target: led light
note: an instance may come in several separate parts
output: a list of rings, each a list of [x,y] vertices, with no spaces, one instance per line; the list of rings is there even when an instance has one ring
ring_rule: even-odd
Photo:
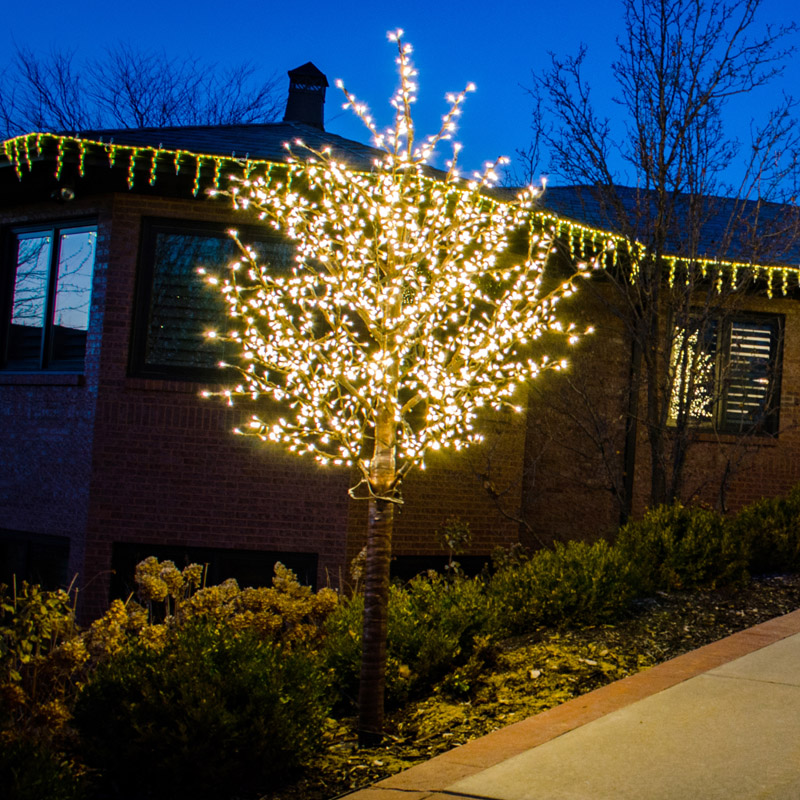
[[[448,141],[467,90],[451,96],[439,130],[417,147],[410,109],[417,88],[408,46],[395,34],[400,85],[391,101],[395,119],[385,131],[378,131],[365,106],[342,86],[348,105],[381,144],[384,153],[370,173],[357,172],[336,161],[331,152],[295,141],[285,168],[232,179],[226,194],[236,209],[251,208],[295,244],[297,265],[289,272],[275,272],[231,230],[241,254],[219,285],[231,318],[232,332],[224,337],[240,354],[241,386],[219,393],[227,400],[262,396],[282,404],[285,413],[267,429],[256,419],[240,432],[281,444],[294,454],[312,456],[320,464],[356,467],[371,493],[394,499],[402,477],[430,451],[463,448],[482,439],[473,429],[480,408],[518,408],[517,385],[549,369],[564,369],[563,360],[531,357],[528,344],[548,332],[578,341],[574,325],[561,325],[552,310],[560,298],[575,293],[575,278],[545,294],[542,277],[552,241],[525,191],[515,202],[499,202],[485,192],[497,179],[497,160],[465,184],[453,168],[442,178],[431,178],[426,169],[438,146]],[[510,236],[520,229],[528,234],[529,250],[517,263],[507,254]],[[387,486],[377,479],[388,457],[393,478]],[[363,455],[368,442],[375,448],[370,458]],[[460,147],[453,145],[453,164]]]

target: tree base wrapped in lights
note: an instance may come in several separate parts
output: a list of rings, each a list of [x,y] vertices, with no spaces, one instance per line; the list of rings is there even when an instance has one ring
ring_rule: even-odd
[[[382,732],[387,606],[394,505],[401,503],[402,478],[431,450],[463,448],[481,440],[474,426],[481,409],[514,406],[515,387],[548,369],[563,369],[567,362],[541,354],[535,342],[545,333],[561,335],[574,344],[581,334],[555,316],[557,302],[575,292],[575,277],[588,275],[589,264],[571,279],[546,292],[542,282],[551,240],[534,232],[535,189],[527,188],[514,203],[498,202],[486,192],[496,179],[497,162],[465,180],[457,172],[458,144],[446,173],[436,174],[428,166],[438,144],[450,138],[468,90],[449,97],[441,130],[417,145],[411,112],[417,89],[409,48],[400,31],[389,36],[397,44],[400,85],[393,99],[394,125],[381,134],[365,108],[342,86],[349,107],[364,121],[381,153],[370,172],[355,172],[326,151],[316,152],[299,141],[290,148],[286,168],[233,180],[228,193],[237,209],[255,209],[262,219],[296,244],[296,266],[289,275],[258,262],[255,251],[240,243],[242,258],[225,277],[209,276],[226,297],[232,327],[222,338],[234,342],[240,355],[241,384],[221,393],[231,403],[236,396],[274,400],[274,419],[255,415],[238,433],[283,445],[294,453],[312,455],[320,464],[355,467],[361,478],[350,494],[369,501],[362,670],[359,703],[359,739],[362,745],[378,742]],[[512,233],[527,232],[526,252],[517,264],[507,251]]]

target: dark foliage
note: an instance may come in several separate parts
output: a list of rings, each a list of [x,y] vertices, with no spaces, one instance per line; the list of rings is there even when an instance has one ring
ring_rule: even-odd
[[[247,631],[237,632],[200,623],[181,628],[160,651],[139,642],[98,670],[80,696],[75,711],[75,724],[80,734],[87,763],[99,771],[109,797],[226,797],[233,791],[264,785],[292,771],[317,745],[326,714],[325,683],[308,652],[283,650]]]

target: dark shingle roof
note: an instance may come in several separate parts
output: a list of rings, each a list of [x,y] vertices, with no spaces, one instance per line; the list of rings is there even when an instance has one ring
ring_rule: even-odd
[[[753,258],[760,263],[797,264],[800,260],[800,209],[792,205],[709,196],[698,199],[685,194],[677,194],[671,201],[673,217],[668,227],[667,250],[676,255],[695,253],[701,257],[748,261]],[[622,186],[614,187],[615,197],[622,208],[622,212],[609,201],[609,192],[585,186],[548,186],[541,199],[542,207],[558,216],[576,221],[584,225],[617,234],[632,236],[642,242],[646,242],[655,217],[655,194],[651,191]]]
[[[287,156],[285,144],[300,140],[316,151],[330,146],[334,156],[355,169],[367,171],[383,153],[375,148],[299,122],[260,123],[82,131],[77,135],[79,139],[123,146],[185,151],[200,156],[214,156],[224,159],[246,159],[284,162]],[[703,198],[699,244],[690,241],[692,226],[687,224],[689,195],[680,195],[674,201],[675,216],[665,248],[674,256],[693,254],[710,258],[753,260],[759,263],[793,265],[800,263],[800,212],[796,206],[740,201],[717,197]],[[648,241],[647,230],[653,218],[653,193],[629,187],[614,187],[625,214],[621,214],[606,200],[608,192],[585,186],[548,186],[541,199],[541,207],[559,217],[602,232],[632,237],[643,242]],[[491,193],[501,200],[513,200],[518,189],[498,188]],[[295,155],[303,157],[302,148],[294,147]],[[733,221],[736,229],[732,235],[729,229]]]
[[[194,153],[229,157],[284,161],[287,154],[284,144],[299,139],[317,151],[329,145],[335,155],[357,169],[369,169],[380,152],[373,148],[302,123],[292,122],[279,123],[247,124],[83,131],[78,134],[81,138],[107,142],[113,139],[114,144],[155,147],[170,150],[185,150]],[[301,155],[301,150],[296,148],[297,155]]]

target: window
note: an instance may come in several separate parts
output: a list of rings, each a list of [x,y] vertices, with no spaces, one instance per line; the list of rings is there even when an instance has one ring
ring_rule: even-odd
[[[14,230],[11,237],[10,273],[5,283],[10,301],[7,305],[1,355],[3,367],[10,370],[46,370],[79,372],[83,370],[89,319],[92,280],[97,240],[96,227],[92,225],[77,226],[73,224],[43,228]]]
[[[780,381],[780,351],[782,320],[776,316],[735,314],[715,317],[692,317],[685,330],[676,331],[673,341],[671,357],[672,393],[670,404],[670,420],[674,425],[681,416],[688,416],[690,423],[724,432],[777,434]]]
[[[15,576],[19,585],[23,580],[41,585],[47,589],[64,588],[68,582],[68,563],[70,540],[66,537],[22,532],[4,529],[0,529],[0,583],[11,585]]]
[[[210,329],[224,329],[227,310],[221,294],[209,288],[197,273],[199,266],[220,272],[232,261],[240,258],[240,251],[222,224],[181,222],[171,220],[145,220],[144,224],[131,356],[131,373],[145,377],[210,380],[218,379],[216,367],[225,358],[224,343],[206,338],[205,333]],[[261,261],[283,271],[294,263],[294,249],[291,243],[263,232],[239,228],[240,240],[255,249]]]

